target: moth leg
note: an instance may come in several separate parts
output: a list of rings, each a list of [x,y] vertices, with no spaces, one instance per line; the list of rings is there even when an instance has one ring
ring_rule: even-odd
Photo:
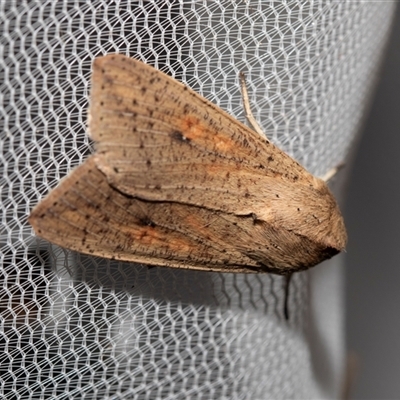
[[[342,168],[343,168],[345,164],[343,163],[341,163],[335,167],[331,169],[324,175],[320,178],[324,181],[327,182],[334,176],[335,176],[338,171]]]
[[[289,311],[288,307],[289,293],[289,289],[290,283],[293,273],[288,273],[285,277],[285,283],[284,292],[285,290],[284,299],[284,315],[286,320],[289,320]]]
[[[246,115],[246,117],[250,124],[253,129],[265,139],[265,134],[260,126],[254,117],[251,110],[248,93],[246,84],[245,75],[243,72],[240,72],[240,80],[241,88],[243,103]]]

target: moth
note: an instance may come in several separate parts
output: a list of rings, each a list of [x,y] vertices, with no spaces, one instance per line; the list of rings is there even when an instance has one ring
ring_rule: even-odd
[[[34,208],[28,219],[37,235],[60,246],[83,253],[118,260],[144,264],[198,270],[245,273],[270,272],[285,275],[309,268],[342,251],[346,244],[346,230],[337,203],[324,181],[312,175],[297,162],[269,141],[266,137],[243,124],[215,105],[173,78],[140,61],[116,53],[94,59],[91,86],[88,131],[95,144],[95,153],[73,171]]]

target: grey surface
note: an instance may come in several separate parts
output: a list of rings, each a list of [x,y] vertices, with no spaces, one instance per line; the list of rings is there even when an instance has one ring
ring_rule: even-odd
[[[350,238],[346,265],[347,305],[347,337],[349,349],[357,352],[359,359],[359,370],[352,394],[353,399],[400,399],[400,393],[400,238],[400,189],[399,185],[400,157],[400,10],[398,6],[395,24],[378,85],[364,129],[349,182],[346,205],[346,220]]]
[[[0,362],[0,391],[6,398],[159,399],[337,399],[344,351],[342,316],[341,266],[325,263],[312,271],[294,275],[290,291],[290,322],[283,317],[283,282],[281,277],[202,273],[129,265],[71,253],[34,237],[26,219],[30,209],[73,167],[83,162],[91,150],[85,127],[91,60],[98,55],[116,51],[138,57],[173,74],[243,121],[237,76],[245,69],[254,112],[270,139],[316,174],[322,174],[342,160],[359,126],[376,72],[394,3],[358,2],[268,2],[264,0],[204,2],[192,0],[181,2],[142,1],[140,8],[128,0],[116,2],[100,0],[86,2],[29,0],[22,2],[0,2],[0,67],[4,72],[0,113],[5,123],[0,148],[2,203],[1,259],[0,318],[3,350]],[[339,264],[342,258],[336,257],[330,263]]]

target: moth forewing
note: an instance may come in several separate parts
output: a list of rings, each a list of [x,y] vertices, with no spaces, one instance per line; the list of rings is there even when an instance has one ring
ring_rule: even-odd
[[[308,173],[301,165],[271,143],[187,87],[149,65],[121,55],[110,55],[94,60],[89,115],[89,133],[96,143],[96,153],[74,171],[33,210],[29,219],[37,234],[57,244],[81,252],[120,260],[182,268],[232,272],[273,272],[282,274],[311,267],[342,250],[346,242],[344,223],[335,200],[324,182]]]

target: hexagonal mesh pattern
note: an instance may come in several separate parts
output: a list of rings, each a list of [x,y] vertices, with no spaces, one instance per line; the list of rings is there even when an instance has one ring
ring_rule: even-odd
[[[270,138],[314,173],[322,174],[343,160],[360,123],[389,29],[394,2],[217,1],[29,1],[0,1],[1,147],[1,257],[2,261],[0,387],[3,398],[18,399],[187,399],[337,398],[342,370],[343,348],[340,302],[340,268],[330,265],[337,287],[329,286],[333,276],[322,271],[314,280],[307,271],[294,276],[290,292],[290,321],[283,320],[283,278],[270,275],[251,276],[170,270],[119,263],[72,253],[34,237],[26,218],[31,208],[75,166],[80,164],[92,151],[85,129],[91,61],[97,56],[114,51],[142,59],[181,80],[240,119],[244,120],[237,75],[242,69],[247,75],[252,110]],[[321,348],[325,349],[325,368],[317,368]],[[325,309],[314,308],[322,297]],[[315,270],[327,271],[322,265]]]

